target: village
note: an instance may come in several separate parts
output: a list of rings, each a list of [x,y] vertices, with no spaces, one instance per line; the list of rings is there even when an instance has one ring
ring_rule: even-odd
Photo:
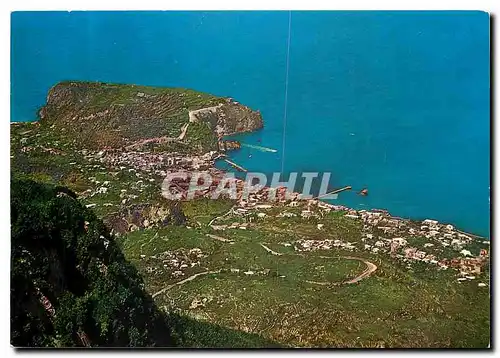
[[[236,222],[229,226],[212,223],[211,227],[215,230],[224,230],[228,228],[237,228],[246,229],[251,223],[252,217],[265,218],[269,209],[278,207],[282,209],[276,216],[284,219],[299,216],[305,220],[312,218],[321,218],[331,212],[343,212],[345,218],[362,222],[362,236],[359,242],[345,242],[341,240],[299,240],[293,244],[296,251],[329,250],[336,248],[351,251],[366,251],[376,254],[386,254],[404,262],[422,262],[442,270],[451,269],[457,271],[457,281],[473,280],[481,274],[489,259],[488,249],[482,249],[476,255],[464,248],[475,239],[472,235],[464,233],[450,225],[427,219],[420,222],[394,217],[384,210],[356,210],[317,199],[302,199],[301,194],[287,191],[286,187],[271,188],[266,186],[247,194],[244,199],[245,181],[238,178],[226,179],[225,172],[215,167],[215,163],[221,156],[221,152],[212,151],[200,156],[171,153],[156,153],[137,151],[105,150],[94,152],[83,149],[82,153],[90,162],[94,161],[115,169],[133,171],[138,178],[147,177],[152,184],[171,173],[180,171],[186,173],[186,178],[173,180],[171,189],[186,201],[192,172],[204,172],[213,179],[209,187],[194,193],[194,198],[210,198],[222,180],[229,180],[228,185],[236,188],[237,203],[230,214],[242,218],[248,218],[242,223]],[[426,242],[420,247],[410,245],[407,238],[425,238]],[[448,247],[455,256],[451,257],[440,257],[439,252]],[[290,212],[287,208],[300,209],[300,213]],[[102,186],[95,192],[98,194],[106,191]],[[489,240],[481,240],[482,244],[489,245]],[[318,224],[318,230],[322,230],[322,224]],[[271,195],[276,200],[268,200]]]
[[[303,320],[327,317],[326,323],[342,317],[342,325],[356,332],[358,321],[371,325],[375,316],[382,324],[401,325],[403,315],[408,314],[408,323],[413,325],[414,317],[427,317],[430,313],[449,322],[450,313],[442,311],[441,305],[453,301],[454,307],[465,307],[471,288],[478,298],[488,294],[490,261],[489,240],[464,232],[449,224],[430,219],[413,220],[396,217],[384,209],[357,210],[340,205],[322,195],[309,198],[284,186],[275,187],[256,185],[249,189],[244,178],[246,170],[231,158],[229,151],[239,149],[243,144],[220,136],[211,150],[203,151],[187,145],[200,117],[194,112],[188,123],[182,125],[182,146],[169,146],[157,139],[176,135],[175,131],[157,134],[152,131],[124,142],[122,146],[80,146],[78,141],[63,132],[59,136],[51,127],[35,124],[13,125],[11,161],[22,177],[46,182],[71,189],[65,195],[73,195],[111,230],[109,237],[101,237],[106,249],[112,241],[120,244],[127,259],[139,270],[152,297],[162,308],[178,310],[197,318],[222,325],[248,329],[230,321],[233,315],[259,324],[271,316],[284,321],[293,317]],[[210,177],[209,186],[204,181],[193,190],[192,181],[200,177]],[[99,261],[100,272],[109,275],[112,266]],[[167,188],[162,186],[166,177],[181,173]],[[219,169],[222,161],[240,173]],[[174,200],[164,197],[165,188],[178,197]],[[328,188],[329,193],[353,189],[348,186],[339,189]],[[342,302],[342,315],[337,315],[336,301]],[[46,310],[52,309],[45,298],[40,296]],[[237,124],[224,124],[231,130],[237,130]],[[200,111],[211,117],[214,111]],[[220,192],[221,183],[229,190]],[[252,326],[249,333],[261,330]],[[368,195],[365,188],[358,195]],[[85,221],[84,229],[89,231],[89,224]],[[106,129],[111,137],[113,129]],[[319,331],[329,331],[326,326]]]
[[[300,193],[291,192],[285,187],[272,188],[263,186],[243,195],[246,189],[244,180],[234,177],[228,179],[225,172],[215,167],[216,160],[224,159],[226,150],[239,149],[239,142],[219,139],[219,151],[211,151],[201,155],[189,155],[174,152],[170,153],[115,149],[105,149],[98,151],[84,149],[79,152],[92,167],[118,172],[126,171],[138,178],[133,187],[140,191],[151,185],[158,185],[168,174],[183,172],[186,178],[173,180],[169,189],[183,200],[187,200],[192,173],[204,173],[212,178],[210,185],[204,189],[190,194],[194,199],[203,197],[210,198],[222,181],[236,189],[236,204],[232,209],[230,214],[243,220],[235,222],[231,225],[222,225],[212,222],[211,227],[215,230],[223,230],[233,228],[245,229],[252,225],[253,218],[264,220],[268,215],[269,208],[281,208],[275,216],[284,219],[300,216],[304,221],[313,218],[320,219],[332,212],[342,212],[345,218],[362,223],[362,236],[359,242],[346,242],[340,239],[309,240],[305,239],[297,240],[294,244],[294,249],[298,252],[306,251],[340,249],[350,251],[364,251],[376,254],[384,254],[406,263],[421,262],[442,270],[451,269],[457,271],[457,281],[473,280],[480,276],[489,260],[489,254],[486,248],[474,254],[465,247],[478,238],[454,228],[454,226],[427,219],[420,222],[391,216],[386,210],[356,210],[317,199],[303,199]],[[66,155],[57,141],[54,147],[38,145],[28,145],[26,140],[22,141],[21,153],[36,151],[59,156]],[[97,187],[94,191],[88,190],[80,195],[87,198],[107,193],[109,181],[100,182],[93,177],[87,178]],[[120,195],[123,205],[137,197],[123,190]],[[409,242],[412,238],[425,239],[417,248]],[[482,240],[483,247],[489,245],[489,240]],[[323,224],[317,223],[318,232],[322,230]],[[443,258],[443,249],[448,253]],[[221,197],[228,195],[222,192]],[[95,203],[87,207],[95,207]]]

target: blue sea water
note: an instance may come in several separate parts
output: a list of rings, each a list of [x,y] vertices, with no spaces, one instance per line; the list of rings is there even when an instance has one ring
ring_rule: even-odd
[[[489,73],[489,16],[481,12],[293,12],[291,26],[288,98],[285,149],[283,153],[283,126],[289,13],[285,12],[18,12],[12,14],[11,76],[11,121],[28,121],[36,119],[36,111],[44,102],[48,89],[61,80],[83,80],[190,88],[223,96],[230,96],[263,113],[265,130],[241,137],[245,143],[275,148],[278,152],[272,153],[245,148],[233,155],[235,161],[252,171],[280,171],[283,159],[285,171],[332,171],[331,186],[351,185],[354,189],[369,188],[369,195],[363,198],[350,191],[339,195],[338,203],[358,208],[386,208],[394,215],[415,218],[433,218],[454,224],[459,228],[489,237],[490,214],[489,193],[490,160]]]

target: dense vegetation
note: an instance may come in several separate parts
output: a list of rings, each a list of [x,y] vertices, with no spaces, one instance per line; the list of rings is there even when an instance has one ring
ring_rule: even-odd
[[[61,187],[48,186],[31,181],[12,180],[11,193],[12,233],[11,280],[11,306],[12,344],[16,346],[77,346],[81,345],[104,346],[130,346],[169,345],[170,334],[152,300],[143,290],[143,283],[135,268],[127,262],[103,224],[92,212],[78,203],[73,193]],[[42,304],[44,295],[50,303],[48,308]]]
[[[272,343],[258,336],[191,319],[174,313],[167,315],[159,310],[145,291],[142,279],[135,268],[124,257],[118,245],[109,234],[107,229],[91,210],[84,207],[75,198],[75,194],[66,188],[43,184],[28,180],[12,179],[11,184],[11,218],[12,222],[11,253],[11,343],[17,347],[131,346],[222,347],[255,347],[272,346]]]
[[[12,222],[11,342],[16,346],[85,346],[268,347],[280,344],[297,347],[402,348],[487,347],[490,341],[489,257],[484,257],[479,271],[461,273],[465,266],[441,269],[436,262],[455,259],[475,259],[490,251],[489,242],[480,237],[468,242],[443,227],[433,237],[421,221],[378,221],[372,224],[359,217],[362,212],[326,211],[307,202],[268,207],[238,208],[239,204],[227,199],[210,200],[203,198],[173,204],[161,196],[160,187],[167,167],[164,159],[172,155],[201,154],[213,141],[214,133],[201,123],[190,123],[185,140],[150,144],[130,150],[119,146],[158,136],[178,136],[190,110],[216,104],[219,98],[191,91],[100,84],[68,83],[54,86],[40,122],[11,124]],[[408,258],[405,249],[422,250],[436,260],[425,262]],[[369,267],[366,261],[377,267],[367,278],[353,284],[346,282],[361,275]],[[394,255],[386,242],[404,238],[408,241]],[[231,116],[230,130],[246,111]],[[123,142],[113,146],[117,132]]]

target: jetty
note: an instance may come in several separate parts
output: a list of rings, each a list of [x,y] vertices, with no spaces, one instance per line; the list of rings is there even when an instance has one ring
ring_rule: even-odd
[[[237,164],[230,160],[226,158],[223,158],[224,161],[239,171],[244,172],[248,172],[248,170]]]
[[[347,186],[340,188],[319,196],[316,198],[319,199],[326,196],[336,194],[347,190],[351,190],[353,188],[350,186]]]

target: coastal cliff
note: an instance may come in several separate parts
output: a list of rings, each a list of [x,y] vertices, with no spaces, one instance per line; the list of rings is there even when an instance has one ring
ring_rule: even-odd
[[[65,82],[52,87],[37,123],[16,123],[11,125],[11,177],[69,188],[85,210],[91,211],[109,228],[109,235],[144,279],[145,290],[163,311],[219,327],[204,331],[192,324],[183,324],[178,331],[187,332],[183,345],[205,347],[236,346],[234,337],[222,332],[221,328],[257,334],[268,340],[290,346],[317,347],[404,347],[408,348],[485,347],[489,344],[490,325],[489,266],[489,241],[460,231],[450,224],[429,219],[421,221],[397,218],[381,210],[355,210],[315,200],[290,199],[271,202],[266,197],[267,187],[245,200],[222,197],[213,200],[205,190],[191,200],[170,201],[161,195],[163,178],[171,171],[203,172],[215,178],[222,173],[213,165],[223,150],[238,149],[239,143],[221,140],[222,135],[262,128],[261,114],[233,100],[190,90],[80,82]],[[244,342],[251,346],[262,344],[252,339]],[[187,183],[180,182],[178,188],[182,194]],[[237,191],[242,191],[242,182],[236,180]]]

